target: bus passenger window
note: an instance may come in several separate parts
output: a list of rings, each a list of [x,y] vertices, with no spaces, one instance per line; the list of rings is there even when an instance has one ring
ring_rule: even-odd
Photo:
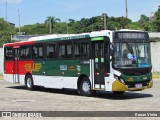
[[[59,58],[72,58],[72,44],[60,44],[59,47]]]
[[[38,46],[33,46],[32,51],[32,58],[35,59],[43,59],[43,45],[36,45]]]
[[[5,60],[12,60],[12,48],[5,48]]]
[[[20,49],[20,59],[22,60],[26,60],[31,58],[30,51],[30,50],[29,46],[22,46]]]
[[[47,59],[54,58],[56,58],[56,45],[54,44],[49,44],[51,45],[47,45]]]
[[[87,43],[78,43],[80,44],[75,44],[74,47],[74,57],[77,58],[88,58],[89,56],[89,44]]]
[[[87,43],[83,43],[81,47],[81,57],[84,58],[88,58],[89,56],[89,44]]]
[[[80,44],[75,44],[74,47],[74,56],[75,58],[79,58],[80,56]]]

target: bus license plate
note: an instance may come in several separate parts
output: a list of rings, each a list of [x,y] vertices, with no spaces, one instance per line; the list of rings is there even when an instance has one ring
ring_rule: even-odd
[[[134,87],[138,88],[142,88],[142,83],[139,83],[134,85],[136,86]]]

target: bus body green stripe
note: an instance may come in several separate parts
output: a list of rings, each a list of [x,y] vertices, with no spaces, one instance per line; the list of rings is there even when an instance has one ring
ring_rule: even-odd
[[[99,41],[104,40],[104,37],[95,37],[91,38],[91,41]]]
[[[80,60],[46,60],[42,61],[38,60],[34,60],[34,67],[33,74],[36,75],[54,76],[59,76],[74,77],[78,77],[82,74],[84,74],[88,76],[89,78],[90,74],[90,65],[88,64],[82,64],[78,61]]]

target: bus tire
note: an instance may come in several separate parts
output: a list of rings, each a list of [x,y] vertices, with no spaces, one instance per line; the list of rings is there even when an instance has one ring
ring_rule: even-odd
[[[84,96],[85,96],[89,97],[93,95],[93,91],[91,89],[91,84],[88,78],[86,77],[84,77],[81,82],[80,85],[80,93]]]
[[[33,90],[34,88],[33,79],[31,75],[27,75],[25,79],[25,85],[27,90]]]

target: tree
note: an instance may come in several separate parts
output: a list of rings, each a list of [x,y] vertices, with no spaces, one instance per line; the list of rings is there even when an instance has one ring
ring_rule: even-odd
[[[129,26],[129,29],[139,30],[143,30],[144,28],[140,26],[138,22],[135,22],[131,23],[127,26]]]
[[[59,21],[59,22],[62,21],[58,18],[53,17],[55,16],[48,16],[46,21],[45,22],[47,25],[48,23],[50,33],[49,31],[50,35],[51,34],[55,32],[54,30],[55,28],[56,22]]]
[[[149,22],[149,17],[145,16],[147,15],[142,14],[139,21],[140,25],[144,26],[146,22]]]
[[[155,12],[156,19],[155,23],[157,26],[157,31],[160,32],[160,7],[156,13]]]
[[[120,30],[121,28],[124,29],[126,28],[127,22],[129,24],[133,22],[129,19],[126,19],[126,18],[122,16],[123,17],[120,17],[116,18],[116,23],[117,21],[120,25],[120,29],[119,27]]]
[[[149,17],[145,16],[147,15],[142,14],[139,21],[138,21],[140,26],[144,28],[145,31],[149,31],[151,29],[150,20],[149,22]]]
[[[48,27],[46,27],[46,25],[42,23],[37,23],[33,25],[26,25],[22,27],[21,26],[21,31],[23,31],[27,34],[47,34],[48,32]]]
[[[108,22],[107,23],[107,28],[110,30],[115,30],[119,28],[120,28],[120,24],[118,22],[110,21]]]
[[[76,21],[74,19],[70,19],[68,20],[69,22],[68,24],[69,26],[74,25],[72,24]]]
[[[8,43],[11,42],[11,35],[15,34],[16,32],[13,25],[11,25],[8,21],[7,23],[4,19],[0,18],[0,47],[2,47],[4,43]]]

